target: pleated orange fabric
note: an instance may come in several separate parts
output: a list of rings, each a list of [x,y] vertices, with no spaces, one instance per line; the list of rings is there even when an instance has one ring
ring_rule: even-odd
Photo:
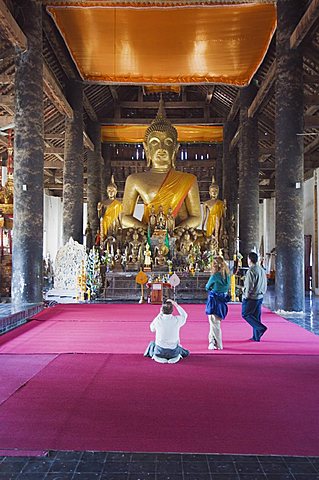
[[[223,141],[223,126],[199,125],[174,125],[178,133],[178,141],[181,142],[219,143]],[[146,128],[150,125],[105,125],[101,127],[101,138],[102,142],[117,143],[143,143]]]
[[[102,2],[68,2],[66,6],[58,2],[46,7],[55,21],[83,78],[87,80],[118,83],[163,84],[223,83],[237,85],[247,85],[264,58],[276,26],[276,8],[273,3],[220,5],[194,4],[180,5],[169,2],[163,6],[147,6],[144,2],[134,3],[134,7],[116,6]]]

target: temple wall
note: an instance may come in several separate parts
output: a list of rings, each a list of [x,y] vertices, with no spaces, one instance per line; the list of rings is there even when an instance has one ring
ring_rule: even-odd
[[[259,203],[259,236],[258,251],[260,251],[261,243],[263,240],[264,242],[263,223],[263,219],[264,205],[263,203]]]
[[[63,214],[63,209],[62,198],[52,196],[44,195],[44,230],[43,253],[44,259],[49,255],[52,261],[54,262],[58,249],[63,246],[62,234]],[[85,229],[87,221],[87,204],[83,203],[83,228]]]
[[[62,220],[63,216],[62,205],[62,198],[44,195],[44,231],[43,254],[45,259],[49,255],[52,261],[54,261],[58,250],[62,245]]]
[[[314,236],[314,179],[312,178],[304,182],[304,235],[310,235]]]
[[[264,242],[264,250],[265,254],[270,253],[273,248],[275,248],[275,198],[271,198],[269,199],[264,199],[263,203],[264,207],[263,216],[263,220]]]
[[[314,177],[304,182],[304,235],[311,235],[312,245],[312,253],[311,257],[312,271],[312,286],[316,295],[319,295],[318,274],[318,258],[319,254],[318,247],[318,227],[315,235],[315,180],[317,169],[314,173]],[[317,244],[317,253],[316,250],[316,242]],[[318,218],[316,223],[318,226]],[[318,197],[317,199],[317,205],[318,203]]]

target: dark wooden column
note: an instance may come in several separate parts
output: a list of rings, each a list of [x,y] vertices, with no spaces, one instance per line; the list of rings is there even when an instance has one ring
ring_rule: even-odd
[[[227,207],[226,214],[226,228],[229,238],[228,242],[229,258],[233,260],[233,256],[236,252],[237,222],[238,187],[237,170],[237,147],[230,151],[230,144],[236,131],[236,126],[235,122],[231,121],[226,123],[224,127],[223,142],[223,199],[226,200]]]
[[[303,57],[300,49],[290,50],[290,37],[303,12],[304,1],[300,0],[278,0],[277,7],[276,62],[277,66],[276,77],[276,116],[275,120],[276,142],[276,308],[285,311],[304,311],[304,247],[303,192],[303,137],[296,135],[303,130]],[[299,182],[301,188],[297,188]]]
[[[88,133],[94,145],[94,151],[89,150],[87,153],[87,197],[88,219],[94,236],[99,227],[99,220],[97,212],[97,205],[101,198],[101,133],[100,124],[96,122],[91,122],[89,125]]]
[[[239,159],[239,251],[244,257],[244,264],[246,264],[247,258],[247,254],[251,251],[259,248],[259,173],[258,150],[258,126],[257,115],[253,118],[248,118],[248,109],[256,93],[256,87],[252,84],[247,87],[242,88],[240,92],[240,124]]]
[[[219,198],[223,200],[223,148],[222,144],[218,144],[215,146],[216,158],[216,166],[215,171],[216,183],[218,184],[219,188]]]
[[[71,236],[76,242],[83,243],[83,86],[81,82],[70,80],[67,87],[67,98],[73,110],[74,114],[74,119],[66,119],[65,125],[66,129],[65,134],[65,150],[63,180],[63,243],[65,244]]]
[[[43,257],[43,180],[44,158],[43,123],[43,67],[42,44],[42,8],[41,3],[35,0],[18,0],[21,17],[21,27],[28,40],[28,49],[24,52],[17,52],[15,70],[15,124],[14,147],[14,218],[13,241],[12,270],[12,302],[17,305],[43,302],[42,289],[43,277],[42,273]]]
[[[102,164],[101,181],[101,185],[102,199],[105,200],[107,196],[106,193],[106,188],[109,183],[110,183],[111,179],[111,150],[108,143],[103,143],[102,146]],[[117,179],[115,177],[115,184]]]

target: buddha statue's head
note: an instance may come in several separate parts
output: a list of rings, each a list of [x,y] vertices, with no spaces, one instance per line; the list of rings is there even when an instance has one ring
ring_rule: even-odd
[[[212,200],[213,199],[217,199],[218,197],[219,191],[219,187],[217,183],[215,182],[215,178],[213,174],[211,184],[209,188],[209,194]]]
[[[117,192],[117,187],[114,181],[114,175],[112,175],[111,180],[111,182],[107,185],[106,192],[107,192],[108,198],[113,200],[116,198]]]
[[[166,117],[163,100],[161,98],[157,116],[146,130],[143,144],[147,160],[147,167],[151,166],[155,170],[162,171],[166,171],[171,167],[175,168],[175,161],[179,146],[177,139],[177,130]]]

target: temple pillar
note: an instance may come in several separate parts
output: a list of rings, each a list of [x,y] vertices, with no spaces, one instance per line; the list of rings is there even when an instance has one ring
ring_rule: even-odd
[[[252,84],[240,90],[240,124],[239,159],[239,250],[243,257],[244,264],[247,265],[247,257],[248,253],[254,250],[258,253],[259,241],[259,172],[258,149],[258,122],[256,116],[252,118],[248,118],[248,109],[258,89]]]
[[[87,153],[87,198],[88,216],[93,236],[94,236],[99,228],[99,220],[97,210],[97,205],[101,198],[101,131],[99,123],[95,122],[90,122],[88,133],[94,145],[94,151],[89,150]]]
[[[14,217],[13,240],[12,269],[12,304],[21,305],[27,303],[41,303],[43,299],[43,275],[42,271],[43,263],[43,197],[44,145],[43,134],[44,130],[43,111],[43,65],[42,42],[42,4],[35,0],[18,0],[18,6],[22,21],[21,27],[28,40],[28,49],[23,52],[17,52],[15,62],[15,124],[14,147]]]
[[[65,122],[65,148],[63,178],[63,244],[67,243],[71,236],[74,240],[82,244],[83,242],[83,140],[83,86],[81,82],[69,80],[67,87],[67,98],[73,110],[74,114],[73,119],[67,118]]]
[[[291,312],[300,312],[304,310],[304,260],[303,181],[304,170],[303,153],[303,137],[296,134],[303,132],[303,57],[301,49],[290,50],[290,37],[304,11],[304,2],[299,0],[277,0],[276,62],[276,114],[275,121],[276,143],[275,147],[276,165],[276,188],[275,192],[276,200],[276,309]]]
[[[229,257],[231,260],[236,252],[237,230],[237,211],[238,197],[237,168],[237,149],[230,150],[230,143],[236,131],[236,124],[233,122],[227,122],[224,127],[223,140],[223,160],[222,164],[223,168],[222,181],[222,187],[223,197],[220,196],[221,199],[226,200],[226,229],[228,236],[228,245]]]
[[[219,189],[219,198],[223,200],[223,145],[221,144],[217,144],[216,147],[216,157],[215,178],[217,185],[218,183]]]

